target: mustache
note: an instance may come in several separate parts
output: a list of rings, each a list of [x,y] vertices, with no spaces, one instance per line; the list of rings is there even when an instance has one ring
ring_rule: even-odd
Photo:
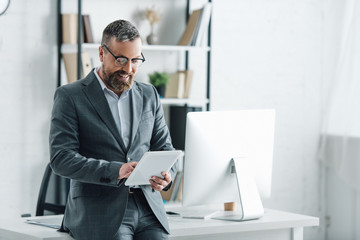
[[[122,70],[119,70],[115,72],[110,75],[110,76],[125,75],[132,75]]]

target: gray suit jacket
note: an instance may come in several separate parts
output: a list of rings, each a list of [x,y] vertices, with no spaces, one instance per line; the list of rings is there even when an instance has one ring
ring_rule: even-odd
[[[101,87],[93,71],[83,79],[71,84],[60,87],[56,90],[52,114],[50,134],[51,167],[56,174],[72,179],[68,200],[64,216],[63,225],[66,230],[70,230],[77,240],[102,239],[110,239],[117,231],[122,221],[127,204],[128,194],[128,189],[122,180],[118,185],[117,180],[120,167],[129,160],[134,161],[139,161],[143,154],[148,151],[173,150],[168,129],[165,122],[162,108],[155,88],[148,84],[134,82],[130,95],[132,104],[132,125],[131,140],[127,150],[122,140]],[[154,190],[149,186],[141,186],[148,203],[156,216],[165,229],[169,234],[169,228],[160,192]],[[174,179],[178,164],[174,164],[170,172],[173,180]]]

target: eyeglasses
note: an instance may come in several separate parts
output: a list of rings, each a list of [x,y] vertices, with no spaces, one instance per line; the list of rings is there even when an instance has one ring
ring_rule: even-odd
[[[145,60],[143,53],[141,53],[142,58],[136,58],[130,59],[124,56],[115,56],[109,49],[106,45],[102,45],[102,47],[106,48],[106,49],[115,59],[115,64],[116,66],[121,67],[125,66],[128,62],[130,60],[133,66],[134,67],[138,68]]]

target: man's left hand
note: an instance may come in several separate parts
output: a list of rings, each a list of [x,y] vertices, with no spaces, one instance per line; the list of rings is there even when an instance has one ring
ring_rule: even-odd
[[[154,190],[161,191],[171,182],[171,176],[169,172],[163,172],[160,174],[164,177],[162,178],[156,176],[152,176],[152,177],[149,181],[151,186]]]

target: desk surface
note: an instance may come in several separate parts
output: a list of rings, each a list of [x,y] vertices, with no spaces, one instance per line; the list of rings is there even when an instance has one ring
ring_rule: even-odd
[[[170,239],[185,239],[190,236],[196,236],[229,233],[251,232],[286,229],[293,229],[319,225],[319,220],[318,218],[281,211],[265,209],[265,214],[262,218],[255,220],[237,222],[209,219],[187,219],[177,216],[168,217],[171,233]],[[40,221],[60,224],[62,219],[62,215],[57,215],[53,216],[50,216],[1,220],[0,223],[0,239],[33,240],[50,240],[64,239],[68,240],[73,239],[68,234],[59,232],[51,228],[25,223],[26,219],[31,219]]]
[[[319,218],[281,211],[266,209],[263,217],[259,219],[239,222],[210,219],[202,220],[204,219],[186,219],[179,217],[168,217],[171,231],[171,237],[200,235],[224,233],[237,232],[246,232],[264,230],[287,229],[291,228],[315,226],[319,226]]]

